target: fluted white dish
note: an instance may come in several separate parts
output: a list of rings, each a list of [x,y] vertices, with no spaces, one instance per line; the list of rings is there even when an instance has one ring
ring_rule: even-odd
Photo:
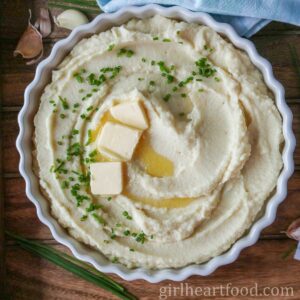
[[[287,194],[287,181],[294,171],[293,153],[295,146],[295,139],[292,129],[292,114],[285,101],[283,87],[274,77],[270,63],[258,54],[252,42],[239,36],[230,25],[217,22],[206,13],[194,12],[178,7],[167,8],[156,5],[149,5],[140,7],[128,7],[111,14],[101,14],[90,23],[76,28],[67,38],[60,41],[55,44],[49,57],[41,62],[37,67],[34,80],[25,90],[24,104],[18,116],[20,131],[16,142],[20,157],[19,169],[26,182],[26,195],[36,206],[37,214],[42,223],[48,226],[55,240],[68,247],[77,258],[90,263],[99,270],[106,273],[114,273],[127,280],[143,279],[153,283],[168,279],[176,281],[181,281],[192,275],[198,275],[205,276],[210,274],[219,267],[235,261],[243,249],[253,244],[257,241],[262,230],[274,221],[278,205],[284,200]],[[195,264],[176,269],[150,270],[141,268],[129,269],[122,265],[112,263],[100,253],[81,243],[72,238],[50,213],[50,203],[42,194],[39,187],[39,181],[32,168],[33,159],[32,154],[33,147],[32,138],[34,130],[33,119],[40,102],[40,97],[44,88],[50,81],[52,71],[81,39],[106,30],[114,26],[122,24],[134,17],[142,19],[150,17],[156,14],[180,20],[207,25],[231,41],[236,47],[244,50],[249,56],[252,62],[262,73],[266,84],[275,95],[276,103],[283,120],[283,133],[285,142],[282,154],[284,166],[278,179],[276,192],[268,202],[261,216],[251,227],[247,234],[235,242],[229,250],[205,263],[199,265]]]

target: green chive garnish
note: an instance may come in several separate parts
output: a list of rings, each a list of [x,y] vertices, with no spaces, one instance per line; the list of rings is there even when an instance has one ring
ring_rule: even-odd
[[[126,289],[110,278],[104,274],[95,269],[90,265],[75,258],[67,254],[57,250],[51,247],[37,242],[31,241],[19,236],[12,233],[6,231],[6,234],[10,237],[16,240],[17,244],[22,248],[53,263],[72,273],[77,276],[102,288],[112,293],[121,299],[130,300],[137,299],[135,296],[126,291]]]
[[[110,51],[112,51],[115,46],[115,44],[110,44],[107,50]]]
[[[130,220],[132,220],[132,215],[131,217],[127,211],[123,211],[122,215],[127,219]]]
[[[69,109],[69,105],[66,98],[61,98],[63,97],[59,96],[59,100],[61,101],[62,105],[65,110]]]
[[[168,102],[171,96],[171,94],[166,94],[163,98],[164,101],[167,102]]]

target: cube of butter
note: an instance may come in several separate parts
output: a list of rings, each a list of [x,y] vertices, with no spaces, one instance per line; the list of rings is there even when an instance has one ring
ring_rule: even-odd
[[[121,193],[123,189],[123,181],[122,162],[99,162],[90,164],[91,179],[90,184],[92,194],[97,195],[116,195]]]
[[[141,131],[120,124],[109,122],[107,122],[103,127],[98,137],[97,142],[97,147],[100,153],[104,155],[108,152],[122,160],[130,160],[141,135]]]
[[[117,120],[123,123],[139,129],[144,130],[148,128],[148,122],[146,114],[141,102],[140,101],[136,101],[134,102],[129,102],[121,103],[110,108],[110,112],[113,117]]]

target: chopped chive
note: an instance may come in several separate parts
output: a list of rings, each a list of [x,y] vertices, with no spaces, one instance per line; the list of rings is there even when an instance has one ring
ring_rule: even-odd
[[[122,56],[131,57],[134,55],[134,51],[130,49],[122,48],[121,48],[117,54],[118,57]]]
[[[167,102],[168,102],[171,96],[171,94],[166,94],[163,98],[164,101]]]
[[[96,75],[93,73],[91,73],[87,78],[87,80],[90,85],[94,85],[99,86],[105,82],[106,80],[106,78],[104,74],[100,74],[97,78]]]
[[[163,61],[160,61],[157,63],[159,67],[161,72],[170,73],[170,69],[167,67]]]
[[[69,182],[65,180],[61,183],[61,188],[64,189],[70,188],[69,187]]]
[[[86,146],[90,144],[92,140],[92,130],[90,129],[88,129],[88,139],[86,143],[85,144]]]
[[[72,135],[76,135],[79,134],[79,130],[75,129],[72,130]]]
[[[179,84],[179,87],[182,87],[186,85],[192,81],[193,81],[194,78],[195,77],[191,76],[189,77],[184,80],[180,82],[179,82],[178,86]]]
[[[138,234],[135,238],[136,241],[142,244],[144,244],[144,243],[147,239],[146,240],[146,236],[144,232],[142,232]]]
[[[107,50],[108,51],[112,51],[115,46],[115,44],[110,44]]]
[[[66,98],[61,98],[63,97],[59,96],[59,100],[61,101],[62,105],[65,110],[69,109],[69,105]]]
[[[77,81],[77,82],[82,83],[83,83],[84,79],[83,78],[80,74],[76,73],[75,72],[74,77]]]
[[[91,203],[90,204],[86,209],[85,208],[86,212],[91,212],[100,208],[102,208],[102,206],[97,204]]]
[[[208,63],[207,58],[202,58],[195,62],[195,63],[198,68],[198,71],[199,75],[207,78],[212,76],[216,73],[216,69],[215,69]]]
[[[111,261],[113,263],[118,263],[119,261],[118,257],[114,256]]]
[[[174,76],[173,76],[169,74],[167,76],[167,83],[169,84],[173,82],[174,80]]]
[[[97,149],[93,150],[93,151],[89,153],[89,157],[95,157],[98,153]]]
[[[92,216],[99,224],[104,225],[106,224],[105,220],[99,215],[95,213],[92,213]]]
[[[83,215],[80,219],[80,221],[84,221],[87,220],[88,216],[89,215]]]
[[[132,215],[131,217],[127,211],[123,211],[122,215],[127,219],[130,220],[132,220]]]
[[[110,237],[111,239],[115,239],[116,237],[116,235],[113,228],[111,228],[111,233]]]
[[[130,235],[130,231],[128,230],[126,230],[122,233],[126,236],[129,236]]]

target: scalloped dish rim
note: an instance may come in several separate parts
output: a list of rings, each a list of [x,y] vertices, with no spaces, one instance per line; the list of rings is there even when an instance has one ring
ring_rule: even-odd
[[[106,273],[114,273],[126,280],[143,279],[151,283],[155,283],[165,280],[181,281],[193,275],[207,276],[213,272],[219,267],[235,261],[243,249],[256,243],[262,230],[274,221],[278,205],[284,200],[287,194],[287,181],[294,171],[293,153],[295,146],[295,139],[292,129],[292,114],[285,101],[283,87],[274,77],[270,63],[258,54],[252,42],[239,36],[230,25],[215,21],[212,17],[205,13],[190,11],[181,7],[175,6],[168,8],[153,4],[140,7],[127,7],[115,13],[103,13],[96,17],[91,23],[77,27],[68,37],[56,43],[53,48],[49,57],[44,60],[37,66],[34,79],[27,87],[25,91],[24,104],[18,116],[20,131],[16,143],[20,156],[19,170],[26,183],[26,195],[35,205],[39,219],[49,228],[55,240],[68,247],[76,258],[90,263],[97,269]],[[119,25],[134,17],[143,19],[158,14],[167,17],[174,18],[189,22],[205,24],[224,36],[238,48],[243,49],[248,55],[253,63],[262,73],[266,84],[275,96],[277,107],[281,114],[283,121],[283,132],[285,143],[282,153],[282,157],[284,166],[279,176],[275,193],[268,201],[262,216],[258,218],[245,235],[239,239],[224,253],[211,259],[207,262],[199,265],[195,264],[176,269],[149,270],[141,268],[129,269],[119,264],[111,263],[101,253],[86,246],[72,238],[50,214],[50,205],[40,192],[38,179],[34,174],[32,166],[32,148],[33,118],[39,104],[39,98],[44,87],[49,81],[52,69],[60,62],[78,41],[85,37],[98,32],[106,30],[113,25]]]

